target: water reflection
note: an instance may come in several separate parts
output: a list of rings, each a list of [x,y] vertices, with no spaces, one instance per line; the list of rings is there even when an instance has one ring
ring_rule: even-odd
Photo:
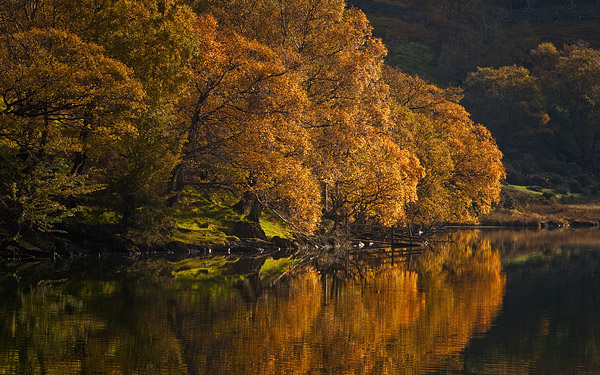
[[[526,230],[504,229],[476,231],[483,238],[491,243],[494,248],[500,251],[503,258],[510,261],[522,256],[549,255],[564,248],[576,250],[591,249],[600,249],[600,230],[593,228],[591,229],[563,230]]]
[[[97,265],[71,265],[78,275],[47,272],[44,281],[27,283],[22,279],[17,290],[9,274],[3,277],[0,299],[0,374],[361,374],[414,374],[462,372],[466,366],[475,366],[466,355],[473,340],[479,341],[492,327],[502,308],[506,282],[500,266],[498,252],[473,233],[462,235],[457,243],[439,243],[434,252],[424,254],[412,271],[399,264],[363,264],[362,277],[349,277],[341,272],[324,275],[311,269],[298,272],[275,288],[262,293],[258,299],[248,297],[243,283],[255,284],[257,276],[246,275],[243,279],[223,279],[193,282],[177,280],[171,273],[172,265],[166,260],[139,261],[129,265],[107,266],[99,273]],[[36,272],[34,265],[28,272]]]
[[[502,313],[498,318],[496,324],[484,337],[472,343],[465,353],[465,363],[469,373],[484,374],[600,374],[600,282],[600,231],[596,230],[533,232],[515,231],[490,231],[480,234],[494,244],[504,244],[499,248],[503,251],[507,284]]]

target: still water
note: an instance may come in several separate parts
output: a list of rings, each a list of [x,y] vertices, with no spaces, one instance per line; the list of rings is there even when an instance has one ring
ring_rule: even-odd
[[[94,261],[77,260],[9,266],[0,269],[0,374],[511,374],[600,374],[600,230],[578,231],[531,232],[502,230],[457,232],[432,244],[436,250],[411,259],[410,266],[400,258],[352,259],[353,277],[341,272],[324,274],[310,268],[299,271],[270,288],[265,287],[271,281],[267,265],[274,267],[284,260],[266,262],[261,273],[236,275],[235,270],[261,269],[262,260],[246,261],[246,267],[230,266],[226,276],[211,277],[215,264],[199,259],[125,259]]]

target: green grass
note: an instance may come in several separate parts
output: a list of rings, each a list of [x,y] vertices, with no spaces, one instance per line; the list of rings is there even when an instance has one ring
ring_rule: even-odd
[[[203,194],[192,188],[187,188],[175,208],[174,217],[176,224],[176,228],[173,239],[184,243],[193,244],[213,243],[218,244],[240,240],[236,237],[226,235],[227,229],[224,223],[228,221],[242,221],[247,219],[233,211],[231,207],[237,202],[237,198],[232,194],[224,192],[219,193]],[[267,237],[272,238],[276,236],[292,240],[292,235],[288,229],[286,223],[273,213],[267,210],[261,217],[261,225]]]
[[[201,194],[192,188],[187,188],[184,192],[182,197],[175,208],[174,217],[177,228],[172,239],[186,243],[211,243],[222,244],[228,241],[237,240],[237,237],[230,237],[225,232],[226,228],[222,225],[224,221],[243,220],[242,216],[234,212],[231,207],[235,201],[235,197],[230,194],[224,193],[214,193],[205,195]]]
[[[525,194],[533,196],[542,196],[544,192],[540,191],[533,190],[526,186],[514,185],[504,185],[503,187],[502,185],[502,190],[509,192],[513,192],[518,193]]]
[[[578,199],[582,198],[582,194],[574,193],[569,193],[565,194],[559,193],[553,189],[539,189],[535,187],[531,186],[509,185],[504,185],[501,189],[507,192],[518,193],[528,195],[534,197],[541,197],[544,193],[548,193],[553,194],[556,198],[560,200],[567,199]]]

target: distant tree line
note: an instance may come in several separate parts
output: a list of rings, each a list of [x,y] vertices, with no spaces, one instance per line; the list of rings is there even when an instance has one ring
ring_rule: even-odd
[[[518,184],[557,188],[563,192],[596,193],[600,188],[598,180],[600,155],[600,51],[590,48],[583,43],[567,45],[560,49],[549,43],[541,43],[531,54],[526,66],[509,65],[498,68],[480,68],[465,80],[465,104],[471,111],[475,120],[486,124],[495,136],[500,147],[507,154],[508,181]]]

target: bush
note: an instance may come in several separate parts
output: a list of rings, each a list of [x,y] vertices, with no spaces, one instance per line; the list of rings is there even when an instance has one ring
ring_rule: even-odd
[[[568,173],[572,176],[578,175],[579,174],[583,172],[581,168],[578,163],[573,162],[569,162],[567,165],[568,169]]]
[[[576,180],[570,180],[569,183],[569,187],[571,192],[573,193],[577,193],[579,194],[583,192],[583,190],[581,184]]]
[[[549,182],[547,178],[542,175],[536,174],[529,177],[529,185],[538,186],[540,186],[544,188],[548,188],[551,187]],[[537,191],[541,191],[541,187],[539,190],[534,190]]]
[[[548,180],[551,185],[551,188],[555,188],[565,183],[565,178],[557,173],[551,172],[550,172],[546,175]]]
[[[583,173],[581,173],[575,176],[575,180],[582,186],[580,187],[588,187],[590,186],[592,182],[592,178],[587,174]]]
[[[555,190],[557,194],[565,195],[569,193],[569,189],[564,185],[560,184],[562,185],[556,187]]]
[[[547,203],[554,203],[558,202],[557,196],[553,193],[549,191],[544,191],[542,195],[543,200]]]

